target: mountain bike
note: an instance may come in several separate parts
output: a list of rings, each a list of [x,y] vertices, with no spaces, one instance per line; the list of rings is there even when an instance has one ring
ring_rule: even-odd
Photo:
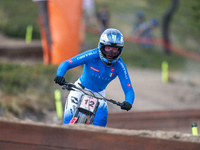
[[[101,100],[105,100],[116,105],[121,106],[122,106],[122,103],[119,102],[112,99],[109,99],[101,95],[99,96],[95,95],[95,92],[93,92],[90,90],[83,88],[83,87],[80,83],[80,87],[77,87],[75,84],[71,83],[65,82],[63,87],[61,88],[64,90],[70,90],[68,91],[75,90],[73,91],[77,90],[81,91],[83,93],[78,101],[78,103],[74,113],[71,120],[69,124],[93,124],[93,121],[100,103],[99,101]]]

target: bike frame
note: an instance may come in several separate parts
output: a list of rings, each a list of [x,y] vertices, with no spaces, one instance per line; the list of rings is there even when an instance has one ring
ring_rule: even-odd
[[[61,89],[66,89],[70,91],[71,90],[78,90],[84,93],[83,94],[81,97],[74,113],[71,122],[70,120],[70,124],[80,123],[87,124],[92,124],[93,122],[93,120],[96,114],[96,112],[100,103],[99,100],[105,100],[119,106],[122,106],[122,103],[119,102],[112,99],[109,99],[105,97],[101,96],[99,96],[95,95],[95,92],[93,92],[90,90],[78,87],[75,84],[71,83],[65,82],[63,88]],[[81,113],[81,114],[79,117],[78,114]]]

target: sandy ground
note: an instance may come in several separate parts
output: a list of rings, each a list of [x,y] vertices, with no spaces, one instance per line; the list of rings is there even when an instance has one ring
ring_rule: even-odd
[[[169,110],[192,109],[200,109],[200,77],[198,74],[194,75],[186,74],[182,74],[177,72],[173,72],[169,73],[170,82],[164,84],[161,79],[161,71],[155,70],[143,70],[136,68],[128,68],[129,73],[135,93],[135,100],[131,111],[144,111],[165,110]],[[121,88],[118,78],[116,78],[107,88],[107,97],[110,97],[119,101],[124,101],[124,94]],[[110,105],[108,106],[111,107],[111,111],[117,111],[118,109],[116,106]]]

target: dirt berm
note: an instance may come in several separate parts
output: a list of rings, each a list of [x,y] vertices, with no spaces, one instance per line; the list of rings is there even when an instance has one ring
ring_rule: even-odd
[[[192,136],[188,134],[184,134],[176,132],[153,131],[143,130],[135,131],[137,130],[132,130],[118,129],[98,127],[89,125],[49,125],[41,123],[32,123],[22,121],[18,122],[10,121],[6,119],[0,119],[0,149],[3,150],[61,150],[72,150],[93,149],[97,150],[100,149],[104,150],[108,149],[117,150],[125,149],[144,150],[200,150],[200,136]]]

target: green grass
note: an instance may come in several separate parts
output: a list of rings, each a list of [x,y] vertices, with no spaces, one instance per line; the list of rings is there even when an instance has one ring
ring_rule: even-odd
[[[19,118],[23,119],[25,113],[30,112],[36,115],[42,115],[44,110],[48,110],[50,111],[55,110],[54,93],[55,88],[61,89],[61,86],[55,84],[53,80],[56,75],[56,71],[58,66],[53,66],[51,65],[45,66],[42,64],[26,66],[27,65],[23,64],[0,63],[0,99],[1,97],[0,106],[0,111],[6,111],[2,114],[0,116],[6,116],[6,114],[11,114]],[[75,72],[69,71],[65,77],[68,82],[72,82],[73,77]]]
[[[28,25],[32,25],[33,27],[32,39],[40,39],[40,33],[38,24],[37,20],[38,16],[38,11],[37,4],[30,0],[19,0],[15,1],[11,0],[1,0],[0,3],[0,31],[9,36],[20,38],[25,38],[26,30],[26,29]]]
[[[43,90],[43,92],[48,93],[49,91],[50,85],[52,85],[52,80],[55,75],[56,71],[56,68],[53,66],[45,66],[41,64],[42,65],[27,66],[11,64],[0,64],[0,77],[1,83],[0,87],[3,92],[9,94],[16,94],[16,95],[23,92],[27,93],[30,89],[33,90]],[[39,87],[41,89],[36,89]]]

